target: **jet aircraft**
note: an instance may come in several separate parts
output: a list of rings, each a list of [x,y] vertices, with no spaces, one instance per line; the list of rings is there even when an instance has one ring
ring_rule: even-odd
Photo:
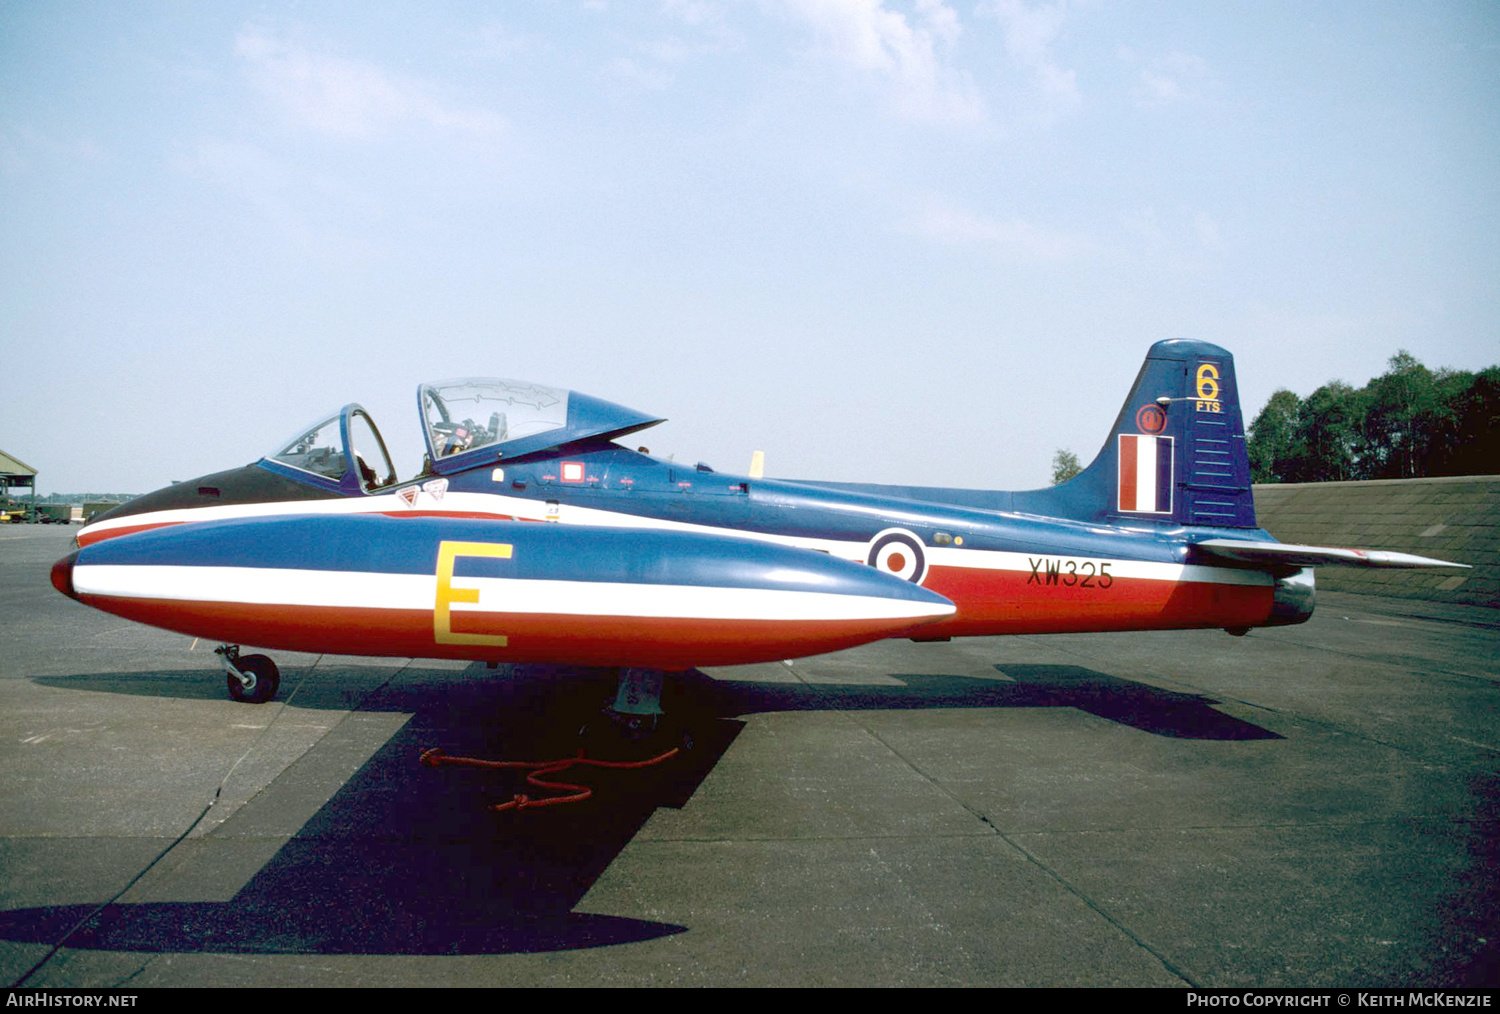
[[[1153,345],[1100,452],[1082,474],[1053,488],[1016,492],[772,479],[661,460],[620,440],[664,420],[578,392],[508,379],[471,379],[422,384],[416,396],[427,451],[418,476],[399,482],[375,424],[357,403],[316,422],[258,462],[149,493],[94,519],[77,536],[80,549],[53,568],[57,588],[92,606],[221,642],[231,695],[256,702],[275,694],[275,666],[261,656],[238,656],[238,642],[313,651],[512,661],[569,661],[664,670],[809,654],[893,635],[921,641],[995,634],[1217,628],[1233,633],[1308,620],[1314,606],[1313,566],[1462,566],[1407,554],[1282,544],[1257,525],[1233,357],[1217,345],[1178,338]],[[652,714],[661,681],[626,675],[621,684]]]

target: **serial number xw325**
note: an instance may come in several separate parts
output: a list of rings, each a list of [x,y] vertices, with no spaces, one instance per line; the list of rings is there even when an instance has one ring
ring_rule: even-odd
[[[1031,570],[1026,584],[1059,585],[1074,587],[1109,589],[1115,581],[1109,571],[1111,562],[1103,561],[1027,557]]]

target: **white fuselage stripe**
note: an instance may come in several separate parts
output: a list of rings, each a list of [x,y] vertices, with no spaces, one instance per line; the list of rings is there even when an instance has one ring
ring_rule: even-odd
[[[451,602],[453,612],[654,617],[717,620],[795,620],[922,619],[952,615],[954,606],[870,596],[794,590],[499,578],[454,577],[453,588],[478,590],[478,603]],[[433,575],[239,567],[140,565],[86,565],[73,568],[73,585],[78,594],[131,598],[313,607],[432,610],[437,602],[438,581]]]
[[[497,494],[449,492],[439,498],[423,491],[411,505],[393,494],[347,499],[208,507],[146,513],[100,523],[97,532],[119,527],[133,527],[263,516],[385,513],[398,516],[404,513],[507,516],[526,521],[602,527],[692,532],[791,546],[825,552],[836,557],[863,562],[868,551],[868,542],[789,536],[655,518],[565,504],[550,506],[542,501]],[[1270,586],[1274,580],[1264,571],[1222,567],[1039,552],[1033,554],[952,546],[927,546],[924,550],[930,566],[1030,573],[1039,559],[1077,563],[1109,564],[1111,577],[1120,579],[1258,586]]]

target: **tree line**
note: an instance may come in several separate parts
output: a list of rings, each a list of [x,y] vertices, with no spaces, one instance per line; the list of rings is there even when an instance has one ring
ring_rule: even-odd
[[[1286,389],[1277,390],[1251,424],[1247,443],[1254,483],[1311,482],[1500,473],[1500,365],[1476,373],[1443,369],[1432,371],[1403,349],[1388,360],[1388,371],[1357,390],[1339,380],[1323,385],[1305,399]]]

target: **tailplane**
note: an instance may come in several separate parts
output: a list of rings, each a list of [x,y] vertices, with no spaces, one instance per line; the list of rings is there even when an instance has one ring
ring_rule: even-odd
[[[1214,344],[1177,338],[1158,342],[1151,348],[1105,444],[1093,463],[1075,478],[1054,488],[1013,494],[1016,510],[1116,524],[1147,523],[1253,529],[1257,527],[1250,481],[1250,468],[1232,355]]]

